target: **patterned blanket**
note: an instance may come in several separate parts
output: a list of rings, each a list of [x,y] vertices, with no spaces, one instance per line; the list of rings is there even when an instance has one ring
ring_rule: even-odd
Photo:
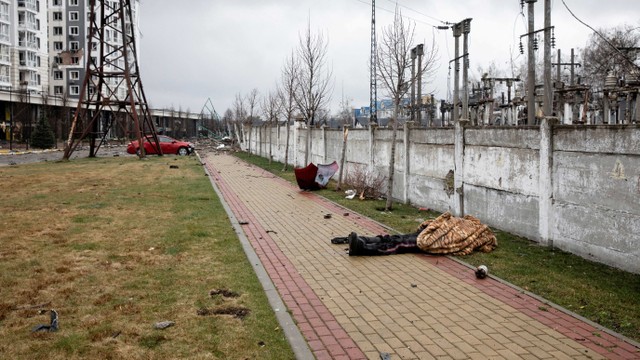
[[[417,246],[423,251],[432,254],[449,254],[459,256],[466,255],[476,250],[484,252],[489,252],[497,247],[497,240],[494,234],[487,225],[482,224],[478,219],[468,214],[462,218],[454,217],[448,211],[435,219],[423,222],[420,226],[421,231],[417,238]]]

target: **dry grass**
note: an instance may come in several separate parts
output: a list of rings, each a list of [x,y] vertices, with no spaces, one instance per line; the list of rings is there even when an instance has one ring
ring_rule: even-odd
[[[263,292],[200,163],[194,158],[155,157],[142,161],[133,157],[72,160],[66,163],[44,163],[0,168],[2,215],[0,237],[0,352],[2,358],[35,358],[72,359],[77,358],[130,359],[202,358],[221,359],[267,358],[276,359],[293,357]],[[58,310],[60,327],[58,332],[30,332],[35,325],[49,323],[48,309]],[[175,325],[163,330],[154,330],[154,323],[166,320],[173,321]],[[227,289],[238,296],[212,296],[211,289]],[[206,316],[198,315],[198,309],[210,309]],[[178,169],[170,169],[169,165],[178,165]]]

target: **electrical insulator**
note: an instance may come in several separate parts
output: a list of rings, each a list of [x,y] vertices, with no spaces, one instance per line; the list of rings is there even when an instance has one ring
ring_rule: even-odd
[[[552,36],[551,39],[551,47],[554,48],[555,48],[556,40],[555,36]]]
[[[523,54],[524,54],[524,51],[522,42],[520,39],[519,47],[520,53]]]
[[[533,40],[533,48],[534,50],[538,50],[538,40],[539,39],[535,38]]]

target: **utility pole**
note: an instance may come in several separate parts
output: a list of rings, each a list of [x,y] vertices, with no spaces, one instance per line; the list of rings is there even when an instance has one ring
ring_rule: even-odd
[[[468,69],[469,67],[468,38],[470,31],[470,26],[471,18],[468,18],[462,21],[462,31],[464,35],[463,40],[463,87],[462,110],[462,115],[461,115],[463,119],[469,119],[468,102]]]
[[[525,0],[528,6],[528,30],[529,34],[528,39],[528,65],[527,98],[527,125],[535,125],[535,88],[536,76],[535,71],[534,32],[534,5],[537,0]]]
[[[573,47],[571,50],[571,58],[570,62],[561,62],[561,51],[559,48],[557,51],[557,62],[551,65],[557,66],[556,71],[557,82],[560,83],[561,81],[561,66],[570,66],[570,74],[569,85],[558,91],[564,92],[568,92],[574,95],[574,91],[579,90],[575,88],[576,83],[575,78],[575,68],[581,66],[581,64],[575,62],[575,55]],[[577,101],[573,95],[570,101],[572,115],[571,122],[578,122],[578,111],[576,111],[576,106]]]
[[[545,14],[544,23],[544,95],[543,108],[544,116],[551,116],[553,112],[553,85],[551,77],[551,49],[553,40],[551,34],[551,0],[544,0],[544,10]]]
[[[415,72],[415,62],[417,55],[417,48],[412,48],[411,51],[411,92],[410,114],[410,118],[412,121],[415,120],[415,109],[416,105],[415,92],[415,85],[416,87],[415,80],[416,79]]]
[[[99,128],[99,123],[102,119],[103,112],[124,113],[133,121],[136,137],[140,145],[140,158],[145,156],[143,141],[151,143],[160,156],[162,153],[155,126],[148,107],[139,72],[133,15],[131,0],[120,0],[109,3],[90,0],[88,44],[96,44],[96,50],[90,45],[85,58],[88,64],[78,102],[65,148],[63,159],[68,160],[82,140],[89,136],[90,146],[90,157],[94,157],[107,136],[111,124],[102,132],[100,142],[96,144]],[[108,40],[105,34],[107,30],[112,30],[114,35],[122,39],[122,45],[117,47],[107,44]],[[96,51],[98,56],[92,57],[92,51]],[[96,17],[100,13],[100,20]],[[121,88],[126,91],[120,93]]]
[[[375,13],[375,0],[372,0],[372,7],[371,30],[371,42],[370,65],[370,126],[373,124],[377,124],[377,83],[376,79],[377,75],[376,67],[377,61],[376,38]]]
[[[416,51],[418,59],[418,68],[417,91],[417,107],[418,111],[417,116],[417,123],[421,125],[422,100],[422,58],[424,54],[424,47],[422,43],[416,46]]]
[[[459,61],[460,56],[459,53],[459,39],[461,35],[461,24],[459,23],[452,26],[455,41],[454,66],[454,79],[453,114],[453,121],[455,122],[459,120],[459,111],[458,107],[459,101],[459,79],[460,75],[459,72],[460,68]]]

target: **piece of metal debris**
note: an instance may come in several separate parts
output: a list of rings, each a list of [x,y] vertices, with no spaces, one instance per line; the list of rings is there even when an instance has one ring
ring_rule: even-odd
[[[52,309],[50,311],[50,324],[48,325],[44,324],[38,325],[32,328],[32,332],[45,331],[52,332],[56,332],[58,329],[58,314],[56,310]]]

